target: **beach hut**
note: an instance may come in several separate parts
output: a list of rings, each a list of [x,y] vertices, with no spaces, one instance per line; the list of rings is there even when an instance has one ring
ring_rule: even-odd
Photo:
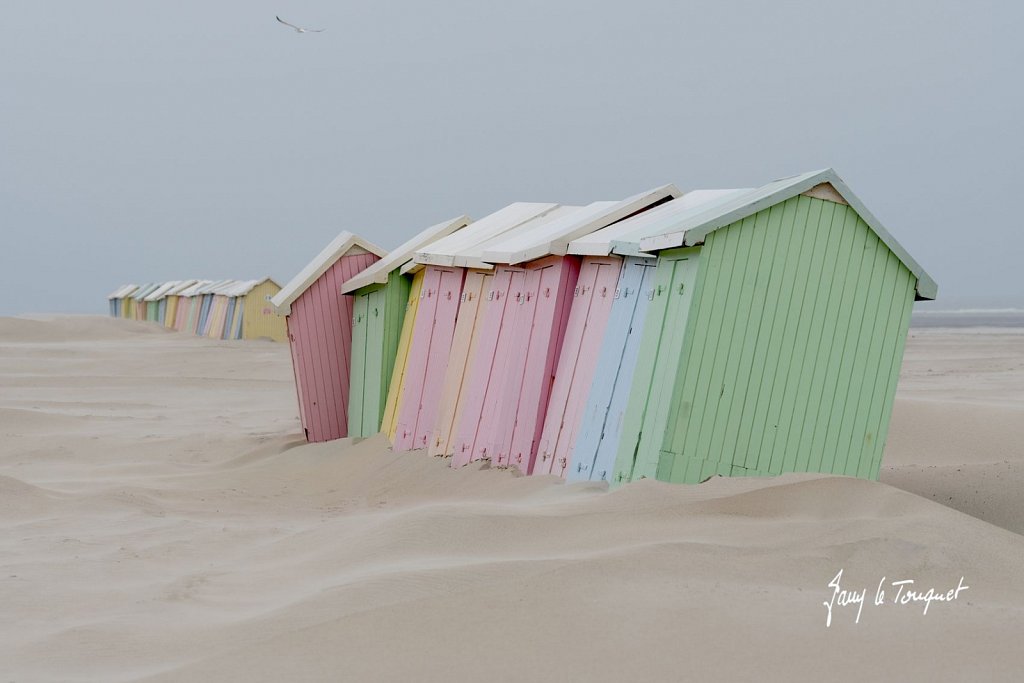
[[[466,215],[431,226],[418,234],[342,285],[341,292],[353,298],[352,347],[348,417],[349,437],[368,437],[380,431],[387,392],[393,372],[398,345],[409,297],[411,278],[399,272],[416,251],[463,228],[471,222]]]
[[[225,322],[224,338],[252,340],[270,340],[276,342],[284,342],[288,340],[286,320],[274,307],[272,300],[282,289],[272,278],[266,278],[238,282],[225,291],[228,298]]]
[[[237,340],[242,339],[242,325],[244,318],[244,296],[259,280],[247,280],[245,281],[237,281],[230,286],[225,288],[222,292],[226,299],[224,322],[221,328],[219,338],[226,340]],[[280,320],[282,331],[282,342],[284,338],[284,319],[273,311],[268,299],[264,304],[270,308],[274,316]],[[280,291],[278,287],[273,293]]]
[[[641,341],[641,362],[636,368],[614,465],[613,484],[645,477],[675,482],[698,482],[714,475],[771,475],[789,472],[819,472],[877,478],[913,301],[937,296],[934,282],[831,169],[783,179],[737,195],[706,210],[687,215],[661,234],[640,239],[640,250],[657,254],[655,301],[648,312]]]
[[[211,283],[207,280],[198,280],[180,292],[175,325],[175,329],[185,332],[194,333],[197,322],[202,299],[198,292]]]
[[[131,317],[138,321],[146,321],[148,318],[148,307],[146,299],[154,290],[161,286],[161,283],[148,283],[138,289],[131,295],[132,303]]]
[[[412,330],[408,350],[401,364],[396,364],[396,374],[400,373],[395,406],[393,427],[388,423],[388,430],[395,450],[426,447],[433,431],[455,332],[464,279],[468,268],[491,270],[493,266],[478,259],[486,242],[512,229],[518,229],[535,221],[544,220],[573,209],[545,203],[515,203],[487,216],[464,229],[417,252],[408,269],[422,268],[418,304],[407,317]]]
[[[641,333],[649,305],[654,299],[654,273],[657,259],[638,250],[639,239],[658,232],[660,226],[671,225],[682,213],[703,209],[741,190],[693,190],[648,211],[602,229],[573,241],[568,248],[570,254],[583,255],[585,264],[588,258],[623,258],[604,330],[586,327],[579,347],[589,346],[586,353],[579,353],[575,366],[568,361],[574,357],[563,348],[538,456],[540,464],[549,453],[552,473],[562,473],[568,480],[606,480],[614,462],[622,421],[638,356]],[[593,366],[586,364],[597,347]],[[601,336],[597,342],[591,337],[596,333]],[[566,345],[572,347],[568,332]],[[568,468],[563,460],[568,457]]]
[[[145,299],[147,307],[147,321],[156,322],[162,325],[164,324],[164,315],[166,311],[166,294],[179,284],[179,281],[169,281],[162,284],[151,292]]]
[[[619,264],[611,259],[595,259],[587,267],[584,283],[580,283],[581,257],[566,254],[570,241],[671,200],[681,193],[673,185],[665,185],[616,202],[598,202],[553,220],[513,232],[484,249],[483,260],[499,264],[492,286],[498,299],[504,299],[504,305],[492,307],[485,320],[466,381],[470,388],[455,429],[453,467],[475,459],[489,458],[496,466],[513,466],[525,473],[532,473],[552,387],[574,301],[580,304],[579,326],[570,331],[582,340],[588,303],[614,286]]]
[[[229,324],[228,313],[229,301],[232,297],[231,292],[239,287],[240,282],[233,280],[228,280],[222,282],[211,290],[209,311],[203,334],[207,338],[222,339],[226,328]]]
[[[138,288],[135,284],[126,284],[116,289],[108,296],[109,312],[112,317],[123,317],[123,308],[125,299]]]
[[[345,437],[348,433],[348,402],[353,304],[351,297],[341,295],[341,285],[385,255],[384,250],[346,231],[341,233],[269,301],[278,314],[285,316],[296,384],[301,425],[308,442],[319,442]]]
[[[200,298],[200,302],[199,313],[194,332],[197,336],[207,336],[211,323],[214,306],[214,300],[215,294],[219,289],[232,282],[231,280],[219,280],[211,282],[200,289],[197,294]]]
[[[166,301],[164,314],[162,316],[163,324],[170,329],[179,329],[177,326],[179,306],[178,305],[182,299],[181,292],[193,285],[197,280],[183,280],[167,292],[165,297]]]

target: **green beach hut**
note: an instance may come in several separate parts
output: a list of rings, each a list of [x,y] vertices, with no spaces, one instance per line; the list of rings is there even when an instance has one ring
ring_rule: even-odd
[[[790,472],[821,472],[877,479],[914,300],[935,299],[937,286],[830,168],[778,181],[736,195],[705,210],[687,214],[661,233],[640,240],[640,250],[658,256],[651,312],[644,323],[639,356],[615,460],[611,485],[646,477],[673,482],[697,483],[715,475],[775,475]]]
[[[370,437],[380,430],[386,397],[393,370],[411,284],[411,276],[401,274],[400,269],[419,249],[468,225],[471,221],[466,215],[431,226],[418,234],[342,285],[341,293],[354,297],[349,404],[348,402],[348,435],[352,437]]]

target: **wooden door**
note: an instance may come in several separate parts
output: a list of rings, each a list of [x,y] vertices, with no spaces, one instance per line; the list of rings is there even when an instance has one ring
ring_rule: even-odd
[[[483,317],[482,303],[491,287],[493,272],[472,270],[467,272],[460,300],[451,350],[443,382],[438,414],[428,445],[428,454],[436,456],[448,456],[452,454],[454,424],[461,412],[469,361],[475,354]]]
[[[579,430],[574,442],[566,477],[568,481],[589,480],[606,480],[612,468],[640,345],[641,333],[649,304],[654,296],[653,283],[656,260],[649,258],[630,257],[625,260],[614,294],[613,302],[597,362],[597,369],[583,409]]]
[[[580,257],[566,256],[539,260],[533,272],[539,275],[535,289],[530,292],[535,298],[536,303],[520,388],[515,394],[518,400],[513,434],[509,452],[509,463],[527,475],[532,472],[544,418],[550,396],[552,380],[564,338],[572,300],[572,293],[578,279],[580,270]]]
[[[565,475],[572,446],[576,439],[586,399],[592,384],[613,301],[622,259],[587,257],[583,262],[577,283],[573,290],[572,302],[562,346],[554,376],[533,473]]]
[[[486,297],[481,303],[481,311],[477,314],[482,317],[475,347],[467,365],[468,373],[464,379],[462,398],[463,404],[456,417],[454,432],[452,466],[456,468],[484,456],[474,449],[491,385],[496,383],[505,367],[499,361],[497,347],[501,330],[505,323],[506,313],[511,314],[509,303],[513,285],[513,276],[520,282],[524,273],[522,269],[507,267],[497,267]]]
[[[613,485],[641,478],[653,478],[656,473],[660,445],[666,429],[671,395],[680,360],[687,318],[697,271],[699,248],[680,252],[671,258],[659,258],[654,280],[653,297],[646,321],[619,442],[614,467]]]
[[[426,270],[409,356],[393,447],[396,451],[425,447],[428,436],[427,427],[418,432],[417,426],[431,422],[436,412],[436,399],[433,393],[438,392],[451,346],[463,270],[429,266]]]

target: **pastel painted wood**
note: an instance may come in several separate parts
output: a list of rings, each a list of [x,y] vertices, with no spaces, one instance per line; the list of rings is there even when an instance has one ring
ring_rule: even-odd
[[[301,425],[309,442],[319,442],[345,437],[348,433],[348,402],[353,306],[351,298],[340,294],[340,285],[379,259],[386,252],[349,233],[342,233],[269,301],[279,314],[286,314],[288,336],[295,373]],[[248,325],[251,312],[261,312],[260,301],[253,299],[244,314]]]
[[[474,457],[488,457],[496,466],[514,466],[524,473],[531,473],[543,419],[547,406],[554,367],[559,354],[570,307],[572,291],[579,274],[579,259],[575,257],[550,257],[531,263],[523,270],[511,271],[510,287],[496,345],[496,357],[488,384],[483,414],[473,448]]]
[[[413,276],[395,358],[394,367],[388,387],[388,391],[382,418],[381,430],[392,443],[394,441],[397,427],[397,418],[401,403],[402,390],[408,365],[409,355],[413,333],[416,322],[425,272],[421,270]]]
[[[641,333],[649,304],[654,297],[653,281],[656,261],[649,258],[625,257],[597,362],[598,368],[583,410],[579,430],[573,443],[570,465],[566,473],[567,480],[608,480],[613,467],[640,346]]]
[[[772,475],[799,470],[877,478],[913,300],[935,297],[935,283],[866,209],[832,170],[793,177],[738,194],[705,210],[678,215],[661,233],[639,239],[639,249],[658,254],[656,297],[648,314],[616,461],[614,482],[652,476],[665,481],[695,483],[714,475]]]
[[[428,266],[425,270],[416,325],[413,330],[413,340],[404,382],[393,447],[397,451],[426,447],[433,428],[442,389],[441,385],[449,357],[465,269]]]
[[[464,406],[464,391],[469,361],[476,353],[476,347],[483,318],[483,302],[490,291],[494,273],[475,269],[467,271],[460,301],[450,355],[442,385],[442,394],[434,429],[428,445],[428,454],[435,456],[451,456],[453,452],[453,430]]]
[[[481,319],[473,345],[473,350],[467,362],[467,369],[453,425],[452,466],[458,467],[485,456],[483,443],[479,451],[475,448],[478,434],[480,434],[489,395],[492,407],[500,396],[498,384],[505,377],[503,372],[508,356],[508,344],[502,347],[499,363],[498,339],[500,331],[506,323],[506,315],[511,319],[513,311],[510,306],[514,277],[516,290],[521,288],[526,272],[520,268],[498,266],[490,282],[486,298],[481,300],[478,315]]]
[[[463,228],[471,222],[467,216],[461,216],[429,227],[401,245],[377,262],[344,284],[341,293],[351,295],[355,303],[353,326],[353,347],[349,410],[350,437],[367,437],[377,433],[382,425],[388,389],[392,377],[408,300],[411,278],[401,274],[400,270],[411,258],[417,249],[422,248]]]
[[[583,410],[597,370],[599,354],[614,300],[621,263],[620,257],[584,257],[579,278],[574,290],[564,339],[556,368],[533,473],[564,476],[581,421]]]

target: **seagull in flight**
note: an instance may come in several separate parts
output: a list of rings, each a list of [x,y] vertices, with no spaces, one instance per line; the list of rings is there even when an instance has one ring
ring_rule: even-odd
[[[308,29],[300,27],[283,20],[278,16],[274,15],[278,22],[293,29],[298,33],[317,32],[322,32],[326,29]]]

